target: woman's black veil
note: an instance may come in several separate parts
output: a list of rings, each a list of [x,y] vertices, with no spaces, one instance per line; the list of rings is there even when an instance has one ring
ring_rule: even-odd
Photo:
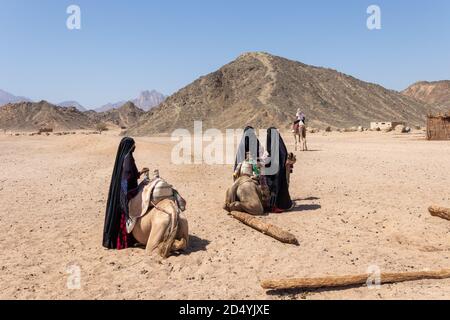
[[[244,130],[243,136],[241,140],[237,151],[235,163],[234,170],[236,170],[237,166],[245,160],[247,152],[249,152],[252,158],[256,160],[259,159],[260,151],[260,143],[256,135],[254,127],[248,126]]]
[[[270,162],[266,164],[266,177],[272,196],[270,206],[285,210],[292,208],[292,202],[289,191],[286,174],[286,163],[288,155],[286,146],[281,136],[276,128],[272,127],[267,130],[266,150],[270,158]]]
[[[122,215],[121,196],[121,183],[123,164],[125,157],[132,150],[135,145],[135,141],[132,138],[126,137],[122,139],[118,148],[110,185],[106,210],[103,239],[103,246],[110,249],[116,249],[117,243],[117,238],[119,233],[121,216]]]

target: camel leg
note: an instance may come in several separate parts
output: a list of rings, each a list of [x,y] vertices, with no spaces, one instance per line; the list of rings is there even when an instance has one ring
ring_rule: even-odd
[[[229,210],[229,206],[227,204],[228,199],[230,198],[231,188],[227,189],[226,193],[225,202],[223,206],[223,209],[227,211],[231,211]]]
[[[167,214],[160,211],[156,209],[151,209],[155,211],[152,223],[152,229],[149,236],[146,247],[146,252],[151,255],[158,247],[163,241],[165,235],[170,223],[170,218]]]
[[[308,151],[306,139],[306,135],[305,132],[303,136],[302,134],[302,145],[303,151]]]
[[[294,132],[295,147],[295,151],[297,151],[297,136]]]
[[[230,205],[230,211],[239,211],[248,213],[254,215],[263,215],[264,213],[264,209],[260,201],[238,201],[231,204]]]
[[[307,142],[307,136],[306,129],[305,127],[304,136],[305,150],[308,151]]]
[[[188,223],[187,219],[184,213],[180,213],[178,221],[178,227],[177,236],[175,241],[172,247],[172,251],[179,251],[186,250],[189,244],[189,240]]]

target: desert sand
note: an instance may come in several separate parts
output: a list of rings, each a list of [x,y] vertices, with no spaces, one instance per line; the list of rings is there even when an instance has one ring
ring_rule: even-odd
[[[105,206],[111,173],[120,137],[114,131],[102,135],[22,136],[0,135],[0,226],[0,299],[450,299],[450,280],[426,280],[385,285],[378,289],[356,288],[268,294],[258,285],[261,279],[365,273],[369,266],[377,265],[382,272],[432,270],[450,267],[450,222],[429,215],[427,207],[433,204],[450,207],[450,142],[427,142],[421,132],[406,135],[373,132],[353,133],[319,133],[308,136],[311,152],[297,152],[298,161],[291,179],[291,195],[298,205],[293,211],[281,214],[272,214],[264,218],[294,234],[300,242],[299,246],[286,245],[246,227],[227,215],[222,209],[225,191],[231,185],[231,165],[171,165],[170,155],[173,144],[168,137],[137,138],[136,161],[139,167],[159,168],[162,175],[177,188],[187,201],[191,240],[187,253],[164,260],[156,256],[147,256],[143,249],[135,248],[122,251],[108,251],[101,246]],[[73,290],[67,287],[69,265],[78,265],[81,271],[81,288]],[[284,134],[289,149],[293,150],[293,137]]]

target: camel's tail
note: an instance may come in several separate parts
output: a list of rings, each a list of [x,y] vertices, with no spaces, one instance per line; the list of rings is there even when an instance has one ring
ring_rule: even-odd
[[[176,204],[172,201],[170,201],[171,207],[170,213],[165,211],[170,217],[170,222],[168,226],[163,240],[158,247],[159,253],[163,258],[169,257],[171,249],[176,239],[178,228],[179,209]]]

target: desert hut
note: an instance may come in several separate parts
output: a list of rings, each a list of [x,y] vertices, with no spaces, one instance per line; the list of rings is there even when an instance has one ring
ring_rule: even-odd
[[[427,140],[450,140],[450,113],[445,114],[431,115],[427,115]]]

